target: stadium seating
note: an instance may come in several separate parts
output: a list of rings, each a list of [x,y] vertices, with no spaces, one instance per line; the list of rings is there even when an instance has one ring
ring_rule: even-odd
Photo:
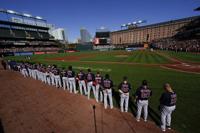
[[[14,36],[12,35],[10,29],[8,28],[1,27],[0,30],[0,38],[10,38]]]
[[[30,33],[30,37],[34,38],[35,39],[41,39],[41,38],[37,32],[35,31],[27,31],[29,35]]]
[[[15,37],[18,38],[26,38],[26,34],[24,30],[12,30],[14,34]]]

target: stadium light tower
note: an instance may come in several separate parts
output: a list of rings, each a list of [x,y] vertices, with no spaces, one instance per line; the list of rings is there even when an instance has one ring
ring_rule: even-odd
[[[28,17],[32,17],[32,15],[25,13],[23,13],[23,16]]]
[[[42,17],[38,16],[35,17],[35,18],[40,20],[43,19]]]
[[[121,25],[121,29],[125,28],[129,29],[130,28],[134,28],[139,27],[137,26],[143,23],[146,23],[146,20],[138,20],[140,21],[135,21],[131,23],[130,22],[127,24],[125,24]]]
[[[13,14],[17,13],[15,11],[11,10],[7,10],[7,13]]]

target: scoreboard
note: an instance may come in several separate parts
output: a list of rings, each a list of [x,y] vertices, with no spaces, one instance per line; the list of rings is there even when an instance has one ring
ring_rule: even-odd
[[[96,32],[94,41],[94,45],[109,45],[110,43],[110,32],[109,31],[107,32]]]

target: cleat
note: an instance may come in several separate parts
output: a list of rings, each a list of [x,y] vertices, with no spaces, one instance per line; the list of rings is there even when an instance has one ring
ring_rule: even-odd
[[[165,132],[167,130],[162,128],[161,127],[162,132]]]
[[[171,130],[171,127],[169,126],[166,127],[168,128],[166,129]]]

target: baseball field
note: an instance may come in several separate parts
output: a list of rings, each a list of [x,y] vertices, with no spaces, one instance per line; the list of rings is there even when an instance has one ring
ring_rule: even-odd
[[[171,84],[173,89],[175,90],[178,95],[177,107],[175,111],[172,116],[172,127],[176,130],[181,133],[195,133],[200,132],[199,124],[200,114],[199,116],[200,108],[199,96],[200,90],[200,54],[196,53],[191,53],[158,51],[151,51],[147,50],[143,51],[138,51],[130,52],[122,51],[118,51],[96,52],[98,51],[85,52],[65,53],[55,54],[37,55],[31,56],[30,60],[25,58],[24,56],[12,57],[6,57],[8,59],[41,63],[46,64],[55,64],[59,67],[67,67],[71,64],[76,72],[77,71],[82,68],[85,72],[89,67],[94,73],[99,70],[103,75],[107,73],[110,74],[111,78],[114,82],[114,89],[113,98],[115,106],[119,108],[119,97],[117,87],[122,80],[123,76],[127,76],[129,81],[133,88],[131,92],[132,97],[130,101],[129,112],[135,114],[135,108],[133,100],[133,96],[136,90],[140,85],[142,80],[146,79],[148,81],[149,85],[153,92],[153,95],[150,100],[150,115],[149,119],[153,121],[158,124],[159,122],[159,113],[158,109],[159,101],[160,96],[163,91],[162,85],[167,82]]]

